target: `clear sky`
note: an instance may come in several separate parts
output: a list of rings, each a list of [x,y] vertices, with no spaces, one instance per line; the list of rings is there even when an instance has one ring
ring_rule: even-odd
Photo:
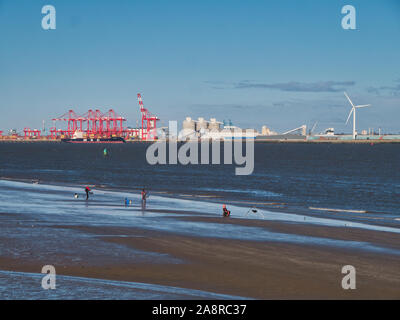
[[[187,116],[231,120],[235,125],[260,129],[263,124],[277,131],[288,130],[303,124],[311,126],[318,120],[317,132],[332,126],[339,132],[351,132],[351,124],[344,125],[350,108],[343,94],[345,89],[356,104],[373,104],[371,108],[362,109],[357,114],[357,130],[380,127],[387,132],[400,132],[400,0],[263,0],[196,0],[170,1],[98,0],[0,0],[0,130],[30,128],[40,128],[43,118],[51,127],[51,118],[59,116],[71,108],[81,115],[91,108],[105,111],[112,108],[129,119],[127,125],[135,126],[140,116],[136,96],[138,92],[142,93],[145,106],[162,120],[161,125],[167,125],[169,119],[181,121]],[[341,27],[342,7],[349,4],[356,8],[357,30],[345,30]],[[42,6],[52,4],[56,9],[56,30],[42,30]]]

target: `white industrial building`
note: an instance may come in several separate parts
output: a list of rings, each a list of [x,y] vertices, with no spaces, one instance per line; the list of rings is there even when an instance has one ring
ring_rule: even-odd
[[[223,126],[223,123],[218,121],[214,118],[212,118],[208,121],[201,117],[197,120],[187,117],[183,122],[183,128],[180,133],[178,139],[182,141],[191,140],[219,140],[242,139],[254,139],[258,134],[257,130],[251,129],[242,129],[238,127],[234,126]]]

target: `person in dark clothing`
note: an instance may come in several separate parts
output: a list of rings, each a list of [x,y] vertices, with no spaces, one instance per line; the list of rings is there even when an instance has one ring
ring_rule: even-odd
[[[86,196],[86,200],[90,199],[89,198],[89,194],[91,190],[87,185],[85,188]]]
[[[146,204],[147,192],[144,187],[141,192],[142,206],[142,208],[145,208]]]
[[[230,216],[230,212],[231,211],[227,210],[225,203],[223,206],[223,217],[229,217]]]

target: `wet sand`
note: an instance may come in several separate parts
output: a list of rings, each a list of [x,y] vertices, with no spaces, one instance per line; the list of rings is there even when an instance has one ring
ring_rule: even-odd
[[[180,200],[153,196],[146,210],[120,205],[125,195],[118,192],[96,192],[95,198],[88,202],[81,200],[70,200],[75,190],[68,187],[7,182],[2,182],[0,196],[3,210],[0,214],[0,270],[39,273],[44,265],[53,264],[60,275],[151,284],[199,290],[206,292],[258,299],[400,299],[400,232],[397,228],[374,230],[354,227],[356,223],[347,221],[312,221],[313,217],[303,217],[294,215],[280,216],[275,212],[262,211],[267,215],[266,219],[249,219],[242,217],[223,218],[214,211],[217,205],[206,202]],[[340,270],[347,264],[356,267],[357,276],[356,290],[343,290],[341,286],[343,275]],[[293,216],[293,221],[274,220]],[[72,290],[69,298],[73,298],[79,293]],[[24,288],[16,296],[24,298]],[[22,191],[25,200],[18,199]],[[166,300],[174,295],[164,294]],[[329,222],[337,225],[322,225]],[[347,224],[353,227],[342,227]]]
[[[78,266],[67,261],[62,265],[56,266],[59,274],[85,277],[150,283],[187,288],[260,299],[400,299],[400,256],[389,255],[315,246],[304,246],[288,244],[183,236],[164,232],[144,230],[136,228],[110,227],[101,227],[57,226],[57,228],[72,228],[81,232],[99,235],[99,241],[106,241],[146,251],[165,253],[183,260],[182,264],[160,264],[139,263],[122,264],[116,259],[104,259],[104,264],[95,266],[82,264]],[[296,230],[307,233],[331,236],[333,232],[338,238],[378,237],[384,242],[392,243],[399,240],[400,236],[378,232],[361,230],[351,234],[342,228],[316,227],[311,228],[296,226]],[[38,272],[43,264],[39,261],[33,262],[4,258],[0,258],[2,269],[18,271]],[[342,276],[341,269],[345,265],[353,265],[357,271],[357,290],[342,290],[341,285]],[[288,228],[278,223],[275,227]]]

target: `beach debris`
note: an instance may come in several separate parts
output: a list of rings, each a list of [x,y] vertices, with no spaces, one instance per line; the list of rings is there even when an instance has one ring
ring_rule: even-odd
[[[263,219],[264,217],[263,213],[259,212],[258,211],[255,207],[253,207],[251,208],[247,211],[246,216],[248,216],[250,214],[258,214],[262,216]]]

